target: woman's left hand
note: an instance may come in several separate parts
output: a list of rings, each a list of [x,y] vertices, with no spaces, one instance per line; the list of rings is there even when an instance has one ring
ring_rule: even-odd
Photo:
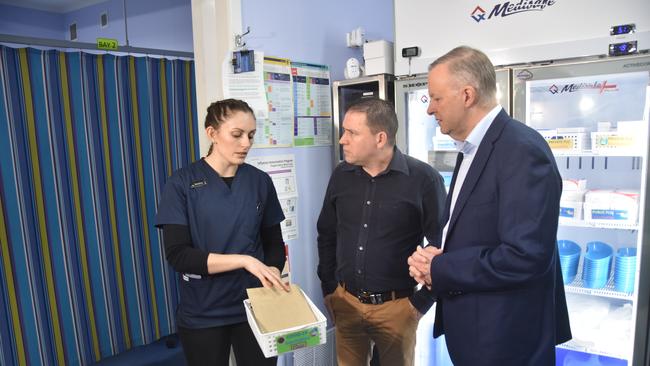
[[[244,268],[259,279],[264,287],[268,288],[272,288],[274,287],[283,289],[288,292],[290,291],[290,286],[282,280],[280,272],[276,267],[268,266],[251,256],[246,256]]]

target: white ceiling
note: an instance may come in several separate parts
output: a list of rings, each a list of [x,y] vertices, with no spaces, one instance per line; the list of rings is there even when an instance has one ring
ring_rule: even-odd
[[[58,13],[65,13],[83,8],[92,5],[108,1],[106,0],[0,0],[0,4],[12,5],[13,6],[23,7]]]

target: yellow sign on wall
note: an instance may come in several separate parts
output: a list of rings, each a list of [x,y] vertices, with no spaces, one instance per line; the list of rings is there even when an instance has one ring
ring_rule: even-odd
[[[114,39],[102,38],[97,38],[97,47],[98,49],[109,50],[117,50],[118,48],[118,40]]]

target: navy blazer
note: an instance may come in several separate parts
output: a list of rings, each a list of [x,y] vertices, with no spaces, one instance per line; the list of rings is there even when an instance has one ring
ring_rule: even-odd
[[[433,259],[431,266],[432,291],[438,298],[434,331],[434,337],[445,334],[448,350],[455,365],[518,365],[555,365],[555,345],[570,340],[571,334],[556,241],[562,181],[551,150],[539,133],[522,123],[511,118],[502,109],[491,125],[479,146],[458,196],[448,228],[444,253]],[[450,215],[447,202],[446,216]]]

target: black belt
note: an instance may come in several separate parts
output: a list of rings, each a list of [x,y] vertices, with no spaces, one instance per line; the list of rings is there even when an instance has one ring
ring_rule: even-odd
[[[381,292],[372,292],[364,290],[358,290],[347,285],[343,282],[338,283],[348,292],[357,298],[361,303],[368,304],[381,304],[388,301],[394,300],[411,296],[414,292],[414,289],[395,290],[391,291]]]

